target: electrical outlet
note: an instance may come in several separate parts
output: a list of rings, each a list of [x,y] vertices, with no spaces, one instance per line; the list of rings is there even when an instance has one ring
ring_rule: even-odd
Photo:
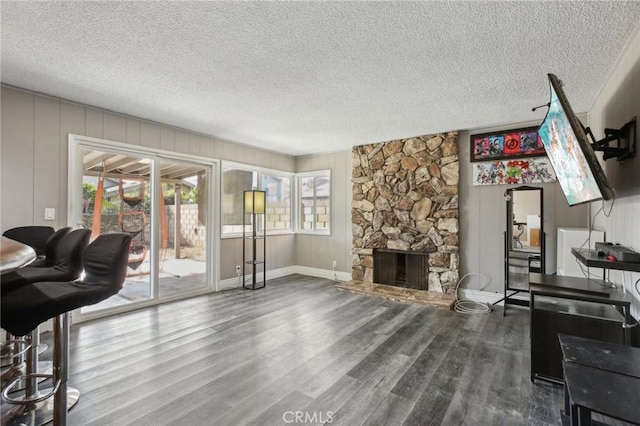
[[[236,265],[235,270],[236,270],[236,274],[240,274],[241,272],[241,267],[240,265]]]

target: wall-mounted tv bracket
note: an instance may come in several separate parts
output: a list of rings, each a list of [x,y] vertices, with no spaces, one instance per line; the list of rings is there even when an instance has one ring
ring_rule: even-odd
[[[606,160],[612,158],[616,158],[619,163],[636,156],[636,117],[629,121],[619,129],[604,128],[605,137],[597,142],[590,128],[586,128],[586,133],[590,136],[593,141],[592,146],[594,150],[603,152],[603,159]],[[613,141],[616,141],[616,146],[610,146]]]

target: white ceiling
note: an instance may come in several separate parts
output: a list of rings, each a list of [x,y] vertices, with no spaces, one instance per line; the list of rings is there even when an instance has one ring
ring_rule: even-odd
[[[552,72],[565,82],[565,91],[576,112],[587,112],[625,45],[640,23],[640,2],[494,1],[354,2],[1,2],[1,79],[3,83],[288,154],[299,155],[348,149],[352,146],[450,130],[472,129],[544,119],[545,110],[531,112],[531,107],[548,102],[549,91],[546,74]]]

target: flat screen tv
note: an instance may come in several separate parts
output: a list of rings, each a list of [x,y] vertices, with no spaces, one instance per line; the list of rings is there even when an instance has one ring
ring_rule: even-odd
[[[548,74],[551,92],[548,112],[538,131],[551,164],[555,171],[559,183],[569,205],[572,206],[601,199],[607,200],[613,197],[613,193],[592,147],[588,139],[584,128],[573,111],[563,91],[561,82],[554,74]]]

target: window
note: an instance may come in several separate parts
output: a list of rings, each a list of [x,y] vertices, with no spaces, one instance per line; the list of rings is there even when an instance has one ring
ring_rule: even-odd
[[[257,172],[233,168],[227,168],[226,165],[223,169],[222,184],[222,198],[221,202],[222,214],[222,231],[223,235],[228,234],[242,233],[243,217],[243,191],[248,190],[257,189]]]
[[[267,195],[266,210],[266,230],[291,230],[291,178],[267,174],[262,174],[262,185],[261,189],[266,191]]]
[[[265,224],[267,230],[273,232],[286,232],[292,230],[292,201],[291,192],[292,180],[291,175],[284,172],[262,169],[234,163],[226,162],[223,167],[222,186],[222,236],[236,236],[242,232],[243,216],[243,191],[253,189],[266,191],[267,197]]]
[[[330,198],[331,186],[330,171],[322,171],[318,172],[308,173],[298,175],[298,204],[299,208],[298,217],[298,229],[303,232],[310,232],[328,234],[330,233]]]

